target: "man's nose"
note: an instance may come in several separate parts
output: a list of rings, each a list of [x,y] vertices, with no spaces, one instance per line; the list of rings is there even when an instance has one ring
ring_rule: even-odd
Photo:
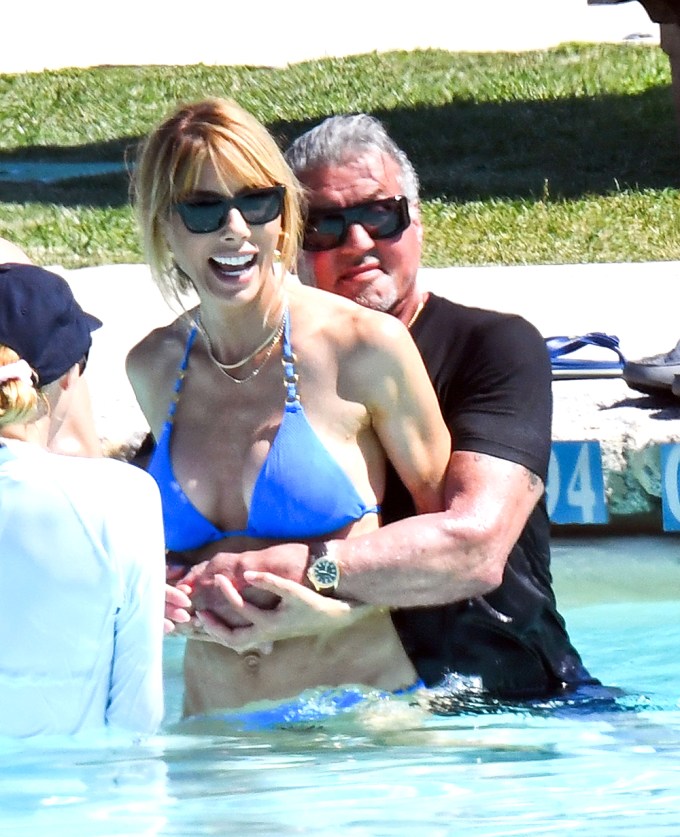
[[[371,250],[374,246],[374,240],[361,223],[357,222],[351,222],[348,226],[346,238],[343,246],[361,250]]]

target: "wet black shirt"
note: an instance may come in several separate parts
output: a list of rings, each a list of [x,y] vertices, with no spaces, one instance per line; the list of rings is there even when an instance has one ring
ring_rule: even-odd
[[[444,606],[394,610],[393,620],[405,648],[423,681],[429,686],[438,684],[448,672],[481,676],[485,689],[501,697],[532,697],[553,694],[586,683],[596,683],[583,666],[580,657],[571,644],[555,602],[550,569],[550,527],[544,501],[538,503],[508,560],[501,586],[485,597]],[[455,449],[480,452],[521,464],[546,481],[550,451],[552,403],[550,362],[543,338],[534,327],[521,317],[462,306],[431,294],[411,331],[435,388]],[[383,510],[384,524],[415,514],[411,498],[393,470],[389,471]]]

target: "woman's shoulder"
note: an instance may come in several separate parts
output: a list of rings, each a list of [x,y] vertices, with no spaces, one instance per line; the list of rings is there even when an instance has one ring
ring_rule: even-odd
[[[314,323],[317,328],[325,330],[342,338],[370,346],[381,346],[396,338],[408,337],[408,332],[404,325],[395,317],[389,314],[367,308],[349,299],[317,288],[300,285],[294,292],[291,298],[292,316]]]
[[[150,370],[154,365],[166,362],[174,362],[183,349],[195,324],[193,319],[192,312],[185,312],[169,324],[152,330],[135,345],[130,350],[127,356],[126,365],[128,372],[140,372],[144,370]]]

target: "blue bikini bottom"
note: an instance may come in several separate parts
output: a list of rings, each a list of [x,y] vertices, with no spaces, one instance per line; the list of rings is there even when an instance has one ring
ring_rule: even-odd
[[[198,721],[225,723],[244,731],[257,731],[284,726],[316,724],[355,709],[363,703],[367,704],[399,696],[408,695],[425,686],[422,681],[418,680],[410,686],[391,692],[363,687],[350,687],[336,688],[320,691],[307,691],[292,700],[268,704],[263,708],[246,711],[239,710],[216,713],[212,713],[208,716],[193,716],[182,723],[191,726]]]

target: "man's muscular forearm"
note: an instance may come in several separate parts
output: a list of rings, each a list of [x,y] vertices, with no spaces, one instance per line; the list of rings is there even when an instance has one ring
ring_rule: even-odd
[[[507,557],[543,490],[542,481],[522,466],[489,456],[465,452],[453,454],[447,489],[448,507],[446,511],[419,515],[393,523],[367,535],[326,542],[340,567],[340,583],[334,594],[338,598],[394,608],[444,604],[485,594],[500,584]],[[291,543],[239,554],[218,552],[202,572],[204,585],[211,586],[210,578],[216,571],[230,578],[246,600],[257,599],[243,580],[243,570],[248,569],[269,572],[308,586],[306,574],[309,552],[307,544]]]
[[[447,511],[415,516],[393,523],[367,535],[332,543],[342,573],[337,595],[373,604],[386,605],[394,608],[444,604],[486,594],[501,584],[507,558],[544,490],[542,480],[522,466],[490,456],[468,452],[453,453],[447,484]]]

